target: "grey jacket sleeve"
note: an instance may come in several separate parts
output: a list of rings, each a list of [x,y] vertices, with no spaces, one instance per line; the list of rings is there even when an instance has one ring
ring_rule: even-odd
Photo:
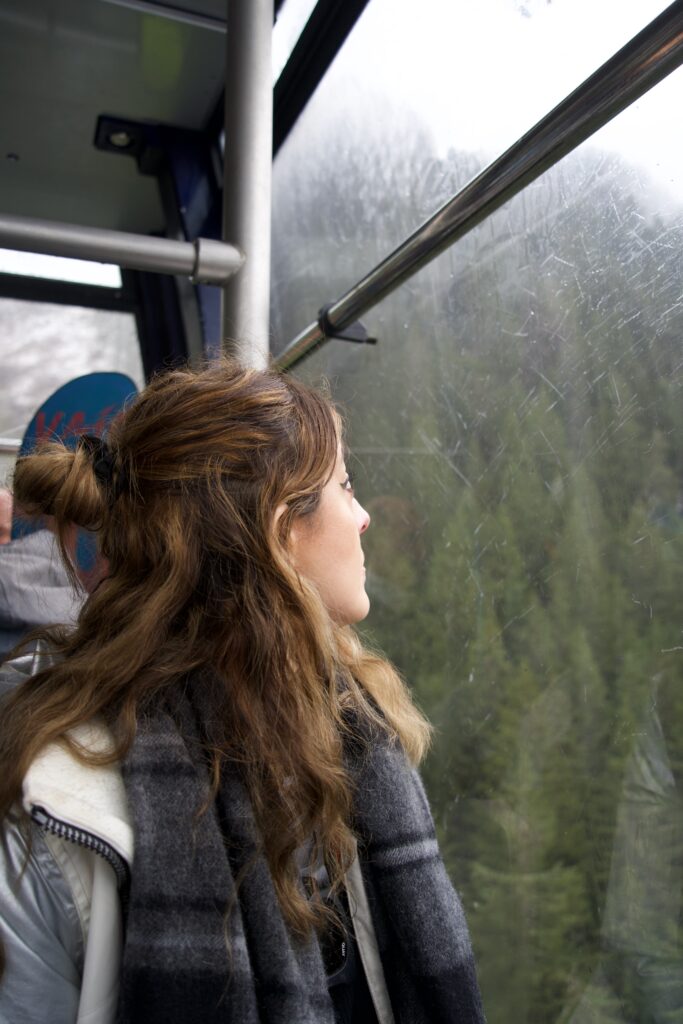
[[[9,819],[5,824],[0,845],[0,922],[6,965],[0,985],[0,1024],[73,1024],[77,1018],[84,949],[82,927],[69,888],[40,831],[32,827],[30,853],[25,838],[15,819]]]

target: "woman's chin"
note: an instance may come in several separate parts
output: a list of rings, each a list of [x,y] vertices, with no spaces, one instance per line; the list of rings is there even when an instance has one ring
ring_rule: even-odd
[[[357,624],[366,618],[370,609],[370,601],[368,595],[364,593],[353,605],[351,605],[341,608],[330,609],[330,615],[334,622],[341,626]]]

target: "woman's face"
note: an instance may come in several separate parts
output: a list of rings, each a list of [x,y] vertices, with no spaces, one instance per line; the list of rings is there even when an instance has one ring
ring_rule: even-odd
[[[312,514],[295,518],[290,531],[289,548],[294,568],[305,578],[315,585],[333,620],[343,626],[364,619],[369,612],[369,600],[365,590],[364,554],[361,545],[361,536],[369,526],[370,517],[355,498],[340,444],[332,475],[323,488],[319,505]]]

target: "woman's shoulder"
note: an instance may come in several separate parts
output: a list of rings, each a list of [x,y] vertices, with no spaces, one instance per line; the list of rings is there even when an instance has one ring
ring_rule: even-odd
[[[87,754],[106,755],[112,748],[113,740],[105,724],[99,721],[92,721],[69,731],[70,745],[56,741],[45,747],[33,761],[24,779],[22,797],[23,808],[28,815],[37,820],[47,818],[98,838],[110,846],[130,865],[134,854],[133,832],[126,793],[119,765],[115,762],[101,765],[88,764],[77,757],[72,745]]]
[[[23,779],[21,801],[25,815],[44,824],[46,816],[67,826],[90,833],[110,846],[130,865],[133,857],[133,835],[127,799],[119,764],[115,760],[104,764],[89,763],[77,754],[101,756],[113,752],[113,738],[104,720],[92,719],[68,731],[64,739],[48,743],[32,761]],[[9,692],[52,664],[53,656],[41,643],[0,667],[0,694]]]
[[[74,748],[93,754],[107,753],[112,748],[112,737],[104,724],[94,720],[69,732],[70,744],[55,742],[47,745],[33,761],[24,779],[21,804],[14,807],[3,823],[3,841],[0,845],[0,915],[8,963],[0,990],[0,1019],[18,1023],[54,1020],[74,1020],[84,1005],[99,1007],[103,999],[102,977],[108,977],[106,1005],[114,998],[114,968],[120,955],[121,898],[128,884],[133,855],[133,835],[121,773],[118,764],[91,765],[77,757]],[[92,1020],[114,1019],[107,1009],[107,1015],[94,1016]],[[32,976],[36,962],[41,965],[37,977]]]
[[[9,693],[32,676],[46,668],[52,663],[52,658],[42,641],[38,641],[32,646],[9,660],[2,661],[0,665],[0,697]]]
[[[42,831],[12,812],[4,822],[3,841],[0,845],[0,913],[6,968],[0,988],[0,1019],[20,1023],[45,1019],[45,1005],[39,1005],[33,999],[47,1000],[53,1020],[74,1020],[79,999],[80,977],[84,959],[85,936],[82,919],[72,890]]]

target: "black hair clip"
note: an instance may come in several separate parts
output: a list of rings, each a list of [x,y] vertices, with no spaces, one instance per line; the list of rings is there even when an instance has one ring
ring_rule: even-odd
[[[79,439],[79,445],[86,449],[91,459],[95,475],[98,481],[104,485],[108,490],[112,490],[116,458],[110,447],[104,439],[93,435],[83,434]],[[118,467],[116,487],[112,492],[112,501],[116,499],[120,493],[124,482],[125,474],[122,467]]]

